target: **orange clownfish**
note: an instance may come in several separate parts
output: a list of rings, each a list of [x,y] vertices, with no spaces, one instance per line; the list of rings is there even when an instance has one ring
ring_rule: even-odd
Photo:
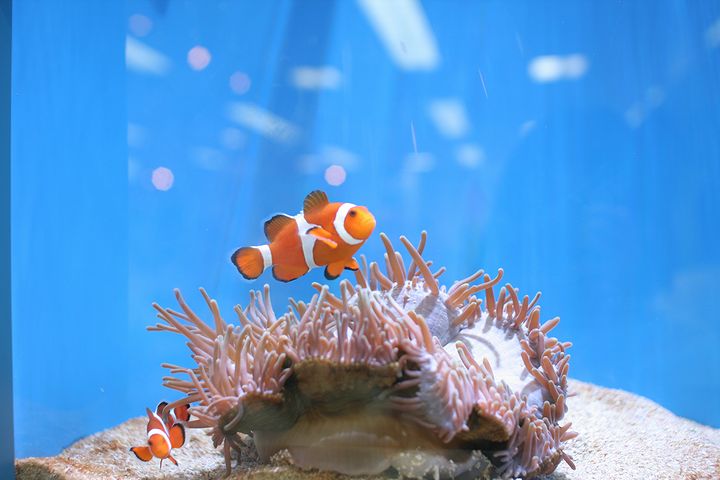
[[[365,207],[347,203],[330,203],[326,194],[316,189],[305,198],[302,211],[294,216],[279,214],[266,221],[263,229],[270,244],[239,248],[231,257],[232,262],[246,279],[254,279],[260,276],[264,270],[272,266],[273,276],[280,281],[287,282],[299,278],[313,268],[325,265],[325,277],[331,280],[337,278],[344,269],[355,270],[359,268],[358,263],[352,256],[363,244],[371,234],[376,224],[374,216]]]
[[[178,464],[171,454],[171,449],[182,447],[185,441],[185,430],[181,422],[186,422],[189,418],[188,407],[187,405],[180,407],[169,413],[167,420],[163,420],[162,413],[167,403],[162,401],[157,407],[156,412],[152,412],[149,408],[146,411],[148,416],[147,433],[147,445],[134,447],[130,448],[137,458],[145,462],[151,461],[153,457],[160,458],[160,467],[162,467],[163,459],[167,459],[177,466]]]

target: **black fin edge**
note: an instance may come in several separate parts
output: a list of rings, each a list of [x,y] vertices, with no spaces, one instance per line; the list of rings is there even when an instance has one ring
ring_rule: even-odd
[[[339,274],[335,276],[331,276],[328,272],[328,268],[326,267],[324,271],[324,275],[326,279],[330,280],[334,280],[338,278],[341,275]]]
[[[258,279],[260,275],[253,277],[246,275],[236,263],[235,260],[237,256],[242,250],[250,248],[254,248],[252,247],[241,247],[236,250],[231,256],[231,261],[241,275],[247,280],[253,280]]]

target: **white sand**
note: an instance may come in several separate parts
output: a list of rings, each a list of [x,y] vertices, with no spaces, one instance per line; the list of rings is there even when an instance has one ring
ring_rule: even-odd
[[[720,431],[676,416],[648,399],[623,391],[608,389],[572,380],[569,387],[578,395],[569,399],[569,411],[564,421],[573,421],[573,429],[581,434],[568,443],[566,450],[575,460],[578,469],[574,471],[563,463],[553,475],[547,476],[545,480],[667,479],[678,480],[720,479]],[[132,445],[144,443],[146,420],[142,416],[79,441],[55,457],[22,459],[17,462],[18,480],[56,479],[60,480],[115,479],[218,479],[224,474],[224,460],[221,452],[212,447],[209,437],[198,431],[190,431],[187,445],[175,452],[179,467],[166,462],[160,471],[157,462],[141,463],[128,450]],[[339,479],[347,477],[330,473],[306,472],[296,469],[279,455],[268,465],[257,465],[249,448],[241,467],[234,467],[233,479]]]

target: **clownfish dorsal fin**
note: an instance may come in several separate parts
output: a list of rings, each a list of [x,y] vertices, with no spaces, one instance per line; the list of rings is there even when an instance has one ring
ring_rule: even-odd
[[[168,405],[168,402],[167,401],[163,401],[159,403],[156,408],[156,412],[155,412],[158,416],[162,418],[163,416],[163,412],[164,408]]]
[[[303,214],[311,214],[320,210],[330,203],[326,194],[326,193],[320,190],[315,190],[308,194],[305,199],[303,205]]]
[[[269,242],[273,242],[279,233],[288,223],[292,223],[294,221],[293,217],[283,214],[279,214],[274,216],[265,222],[264,227],[264,231],[267,238]]]

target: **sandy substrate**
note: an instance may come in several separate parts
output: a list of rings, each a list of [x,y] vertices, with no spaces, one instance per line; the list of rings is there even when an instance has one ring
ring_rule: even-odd
[[[720,479],[720,431],[676,416],[648,399],[623,391],[609,389],[571,380],[570,389],[578,394],[569,399],[569,411],[565,420],[573,422],[573,428],[581,435],[567,444],[566,450],[575,460],[578,469],[574,471],[563,463],[554,474],[543,478],[547,480],[666,479],[679,480]],[[220,451],[213,449],[209,437],[198,431],[191,431],[186,446],[174,452],[180,467],[165,463],[161,471],[157,461],[141,463],[127,450],[131,446],[144,443],[146,418],[135,418],[111,429],[98,433],[79,441],[55,457],[22,459],[17,461],[18,480],[56,479],[60,480],[115,479],[219,479],[224,475],[224,461]],[[284,455],[277,455],[266,465],[257,465],[252,449],[248,448],[240,466],[235,468],[231,479],[340,479],[349,477],[325,472],[302,471],[292,466]]]

